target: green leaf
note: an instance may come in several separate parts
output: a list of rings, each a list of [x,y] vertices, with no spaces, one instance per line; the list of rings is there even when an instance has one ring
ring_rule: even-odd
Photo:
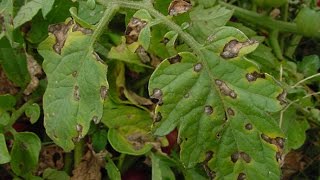
[[[40,115],[40,106],[36,103],[35,103],[31,104],[31,105],[27,107],[25,112],[26,116],[30,118],[31,125],[32,124],[33,124],[39,119]]]
[[[14,143],[11,152],[11,160],[10,165],[14,173],[19,176],[24,176],[31,172],[37,167],[38,163],[39,155],[41,147],[41,142],[38,136],[33,133],[29,132],[20,132],[22,133],[18,133],[14,134]]]
[[[0,48],[0,63],[2,66],[9,80],[13,82],[17,85],[23,88],[24,87],[28,84],[30,80],[30,76],[28,72],[27,66],[26,55],[24,49],[21,47],[13,49],[14,48]]]
[[[105,169],[107,170],[108,176],[111,180],[121,180],[121,175],[119,170],[112,160],[107,156],[106,159],[107,157],[107,163],[106,161]]]
[[[260,67],[262,71],[267,72],[273,72],[273,74],[277,73],[279,72],[278,67],[280,67],[279,61],[277,59],[273,54],[272,51],[272,49],[260,43],[256,50],[248,55],[248,58],[257,63]]]
[[[41,10],[42,8],[42,13],[43,17],[47,17],[46,16],[51,10],[55,2],[55,0],[44,0],[43,2],[42,0],[42,5]]]
[[[13,1],[11,0],[3,0],[0,4],[0,18],[3,18],[1,23],[0,24],[1,28],[2,27],[0,31],[0,39],[1,39],[5,36],[10,42],[12,46],[13,42],[13,26],[12,22],[13,6]]]
[[[137,11],[133,16],[134,17],[140,19],[140,20],[149,22],[153,19],[152,18],[148,11],[144,9],[141,9]]]
[[[296,109],[292,107],[290,107],[284,112],[283,116],[282,129],[286,136],[287,137],[286,146],[287,151],[289,151],[292,149],[297,149],[301,146],[302,146],[306,139],[306,135],[305,131],[309,129],[309,125],[307,120],[305,119],[298,119]]]
[[[148,112],[142,110],[132,106],[118,105],[114,104],[110,101],[106,101],[104,109],[104,113],[102,121],[109,129],[108,134],[108,139],[113,148],[119,152],[132,155],[141,155],[147,153],[152,148],[152,144],[154,140],[150,133],[150,129],[152,122],[152,120]]]
[[[199,4],[205,7],[205,8],[212,7],[216,2],[216,0],[191,0],[191,1]]]
[[[11,110],[13,107],[14,109],[14,107],[16,103],[16,99],[13,95],[7,94],[3,95],[0,95],[0,112],[3,111]]]
[[[151,153],[152,169],[152,180],[175,180],[175,176],[173,172],[172,171],[169,166],[171,162],[166,159],[166,158],[161,156],[157,154]]]
[[[305,56],[301,62],[300,64],[299,62],[298,70],[303,73],[305,77],[307,77],[316,74],[320,68],[320,61],[319,56],[315,55],[311,55],[309,56]]]
[[[143,28],[140,32],[138,39],[138,41],[142,46],[143,48],[147,50],[149,49],[151,34],[150,28],[147,24],[147,26]]]
[[[105,149],[106,146],[108,142],[107,140],[108,138],[108,134],[107,130],[103,129],[101,129],[99,130],[92,135],[92,145],[95,151],[95,152],[99,152]]]
[[[101,5],[99,4],[95,4],[95,8],[93,9],[88,8],[87,3],[83,1],[80,1],[79,4],[78,14],[77,14],[79,18],[83,20],[85,22],[89,24],[96,24],[101,19],[105,8]]]
[[[139,48],[140,44],[136,42],[129,45],[127,45],[125,41],[125,37],[122,37],[122,43],[116,47],[112,47],[109,52],[108,57],[108,58],[113,59],[119,60],[128,63],[150,68],[150,66],[148,66],[142,63],[139,56],[134,52]]]
[[[0,110],[0,131],[2,134],[3,130],[2,128],[6,126],[7,126],[10,121],[10,114],[7,112],[6,111],[2,112]]]
[[[320,12],[318,12],[314,10],[307,7],[302,9],[301,9],[295,20],[299,31],[306,36],[310,37],[315,36],[318,34],[319,34],[320,24],[320,20],[319,22],[320,16]],[[311,17],[313,18],[310,18]]]
[[[33,0],[29,2],[28,2],[20,8],[17,14],[14,18],[13,20],[14,28],[17,28],[26,22],[31,20],[37,13],[42,7],[43,0]],[[46,10],[45,11],[46,13]]]
[[[189,15],[191,20],[190,26],[188,30],[199,42],[204,42],[212,33],[214,29],[219,27],[224,26],[231,17],[233,13],[234,12],[218,5],[207,9],[200,5],[194,8],[193,8]]]
[[[74,147],[74,141],[78,141],[87,134],[91,120],[98,122],[101,118],[103,110],[103,103],[108,87],[106,78],[107,66],[101,62],[98,56],[90,45],[92,40],[91,36],[79,31],[72,31],[74,24],[70,22],[67,24],[60,24],[55,26],[60,26],[63,31],[67,33],[64,35],[66,39],[63,47],[57,45],[55,35],[51,33],[46,40],[39,45],[39,53],[44,57],[43,68],[47,76],[48,82],[47,88],[43,98],[44,119],[46,131],[49,136],[52,140],[66,151],[71,151]],[[88,32],[86,29],[82,31]]]
[[[70,178],[66,172],[64,171],[59,171],[55,169],[49,168],[48,168],[44,170],[43,175],[43,179],[48,180],[66,180],[70,179]]]
[[[5,134],[0,133],[0,164],[4,164],[10,162],[11,158],[7,148],[6,141],[4,135]]]
[[[242,34],[231,29],[226,32],[221,31],[212,42],[213,46],[207,46],[213,50],[202,49],[197,56],[189,52],[179,53],[181,61],[173,64],[167,59],[162,62],[151,76],[149,84],[149,93],[152,98],[158,99],[158,104],[155,110],[156,118],[159,122],[155,124],[155,135],[164,136],[178,126],[181,143],[180,159],[187,168],[192,167],[201,162],[206,162],[208,167],[216,173],[217,179],[221,178],[234,179],[245,175],[247,179],[280,179],[280,169],[275,154],[283,148],[283,134],[279,128],[277,123],[270,114],[282,109],[284,95],[283,91],[270,75],[261,72],[254,64],[246,59],[244,55],[251,52],[257,47],[257,43],[252,43]],[[233,57],[222,57],[228,50],[229,43],[241,47]],[[270,139],[277,139],[280,145],[271,143]],[[213,158],[209,156],[212,152],[214,154]]]
[[[91,9],[91,10],[95,8],[96,4],[95,0],[87,0],[86,4],[89,9]]]

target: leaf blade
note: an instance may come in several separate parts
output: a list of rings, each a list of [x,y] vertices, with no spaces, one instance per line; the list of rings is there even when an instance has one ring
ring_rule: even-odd
[[[47,75],[48,80],[48,84],[43,101],[43,105],[45,116],[45,126],[47,134],[53,139],[55,143],[62,147],[66,151],[71,151],[74,147],[74,142],[82,138],[88,132],[91,120],[97,120],[101,119],[104,99],[108,88],[108,84],[106,78],[107,66],[101,62],[97,54],[96,55],[91,47],[84,44],[90,44],[91,36],[78,31],[71,31],[72,24],[66,35],[66,39],[64,45],[61,49],[61,54],[53,47],[56,42],[54,35],[52,34],[40,45],[39,52],[44,58],[43,68]]]

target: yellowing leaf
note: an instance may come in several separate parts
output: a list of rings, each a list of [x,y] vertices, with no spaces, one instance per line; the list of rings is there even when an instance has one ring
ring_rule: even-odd
[[[88,131],[91,121],[97,122],[101,119],[104,100],[108,86],[106,78],[107,66],[101,62],[98,56],[88,44],[90,44],[90,30],[75,26],[71,21],[66,24],[61,24],[51,27],[52,32],[46,40],[42,42],[39,48],[39,52],[44,58],[43,68],[48,78],[48,83],[46,91],[43,98],[44,118],[44,122],[47,134],[52,138],[54,142],[60,146],[66,151],[72,150],[74,146],[74,142],[85,136]]]

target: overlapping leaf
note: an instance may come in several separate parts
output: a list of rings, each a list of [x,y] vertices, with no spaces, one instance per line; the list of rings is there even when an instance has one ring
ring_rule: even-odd
[[[154,139],[150,132],[152,120],[148,112],[135,107],[122,105],[113,104],[110,100],[105,103],[104,111],[104,115],[102,121],[109,129],[108,134],[108,138],[111,145],[119,152],[127,154],[136,155],[141,155],[151,150],[153,146]]]
[[[101,119],[103,108],[103,103],[108,87],[106,76],[106,66],[99,59],[98,55],[94,53],[93,48],[87,45],[91,43],[90,30],[74,25],[71,21],[66,24],[55,25],[52,29],[55,34],[50,34],[48,38],[39,46],[39,52],[44,58],[43,67],[48,79],[48,85],[43,98],[43,106],[44,110],[46,131],[49,137],[53,139],[55,143],[64,148],[65,152],[72,150],[74,146],[73,142],[78,140],[84,136],[88,131],[92,119],[95,123]]]
[[[171,57],[162,62],[151,77],[149,85],[149,94],[158,101],[155,120],[159,121],[156,125],[155,134],[162,136],[169,133],[178,125],[180,138],[182,139],[180,157],[185,166],[192,167],[201,162],[210,170],[209,175],[219,178],[234,179],[240,178],[255,179],[278,179],[280,175],[280,169],[277,162],[280,158],[283,146],[283,135],[276,122],[269,113],[278,111],[282,108],[284,92],[269,74],[260,73],[258,68],[243,56],[250,53],[257,47],[257,43],[249,40],[239,30],[232,28],[220,28],[210,38],[209,44],[196,55],[189,52],[178,53],[178,61],[173,61]]]

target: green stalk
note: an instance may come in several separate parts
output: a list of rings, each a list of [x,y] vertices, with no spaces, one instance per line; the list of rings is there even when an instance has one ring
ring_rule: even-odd
[[[298,46],[303,36],[299,35],[294,35],[291,39],[287,48],[286,49],[285,53],[284,54],[288,57],[293,58],[294,52],[295,54],[296,49]]]
[[[280,60],[284,60],[282,53],[281,47],[280,47],[278,39],[279,33],[280,32],[276,30],[272,30],[270,34],[269,40],[270,42],[270,44],[273,50],[276,57]]]
[[[92,47],[96,41],[101,35],[107,26],[110,22],[117,11],[119,10],[119,6],[117,4],[113,4],[106,2],[107,4],[107,9],[105,11],[103,16],[94,32],[91,38],[89,46]]]
[[[31,99],[24,104],[17,110],[13,111],[9,122],[6,127],[7,128],[9,128],[10,129],[15,122],[25,111],[27,107],[34,103],[34,101],[35,100]]]
[[[72,171],[73,159],[72,157],[73,153],[65,153],[64,160],[64,164],[63,171],[68,172],[66,173],[71,174]]]
[[[272,19],[272,18],[267,16],[256,13],[252,11],[246,10],[221,1],[219,1],[219,4],[227,8],[235,10],[234,11],[234,16],[247,22],[250,23],[269,29],[273,30],[277,30],[280,32],[288,32],[300,34],[302,33],[298,31],[297,26],[295,23],[291,23]]]
[[[76,168],[80,163],[82,159],[84,152],[84,146],[85,144],[83,139],[82,138],[79,142],[75,143],[74,154],[74,168]]]

